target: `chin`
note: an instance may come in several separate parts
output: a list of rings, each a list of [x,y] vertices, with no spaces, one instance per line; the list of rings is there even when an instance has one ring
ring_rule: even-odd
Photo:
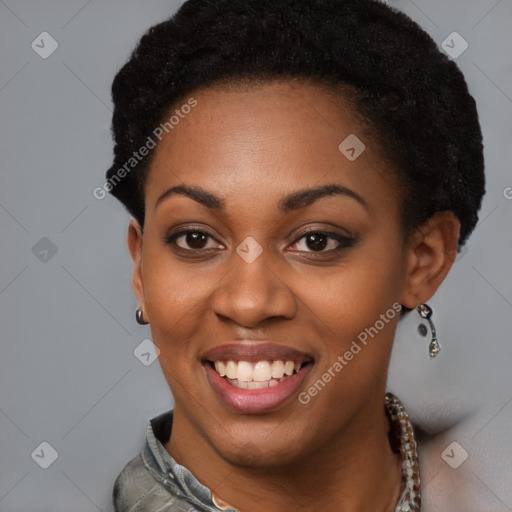
[[[207,438],[210,445],[217,454],[228,463],[238,467],[250,469],[270,469],[295,463],[309,455],[305,452],[304,447],[312,444],[307,442],[305,434],[307,429],[291,431],[290,424],[281,420],[279,422],[263,425],[252,423],[252,425],[240,425],[230,430],[226,425],[227,432],[207,433]]]
[[[230,464],[240,468],[265,470],[287,465],[294,462],[298,458],[298,454],[295,454],[290,451],[290,447],[283,447],[278,450],[270,446],[259,446],[253,443],[249,442],[244,444],[242,442],[239,446],[228,448],[219,452],[223,459]]]

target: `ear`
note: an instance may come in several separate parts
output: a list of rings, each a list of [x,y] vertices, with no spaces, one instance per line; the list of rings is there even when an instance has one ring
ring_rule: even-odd
[[[139,223],[136,219],[131,219],[128,229],[127,238],[127,243],[133,264],[132,285],[140,307],[144,305],[144,295],[142,265],[142,252],[143,234],[142,229]]]
[[[402,294],[401,303],[406,307],[412,309],[423,303],[427,302],[434,294],[450,270],[456,258],[460,227],[460,222],[452,211],[444,211],[436,214],[415,230],[408,240],[406,263],[407,267],[406,283]]]

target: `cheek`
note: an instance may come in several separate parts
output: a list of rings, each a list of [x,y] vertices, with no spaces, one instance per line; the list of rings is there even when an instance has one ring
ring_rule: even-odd
[[[301,273],[300,278],[296,278],[295,289],[296,293],[310,310],[324,323],[338,330],[352,331],[351,335],[356,335],[358,330],[372,324],[398,300],[400,295],[402,277],[401,268],[397,255],[385,254],[381,252],[379,258],[362,252],[352,257],[344,264],[334,269],[327,270],[317,268],[307,273]]]
[[[324,349],[319,360],[320,374],[328,371],[336,361],[340,362],[333,371],[338,377],[334,380],[338,383],[330,388],[335,395],[339,390],[358,389],[365,378],[374,381],[376,374],[384,378],[400,312],[399,302],[402,276],[399,246],[386,248],[382,246],[378,249],[363,248],[342,266],[327,272],[317,269],[306,278],[302,277],[298,282],[297,294],[304,298],[304,311],[323,345]]]
[[[221,276],[218,266],[202,262],[186,262],[177,258],[166,244],[160,240],[155,231],[148,229],[147,236],[143,250],[143,271],[144,295],[150,317],[155,324],[165,323],[163,324],[179,323],[187,313],[192,315],[196,306],[200,306],[201,303]]]
[[[145,247],[143,271],[145,308],[147,312],[155,342],[163,355],[172,353],[172,357],[163,359],[172,365],[178,355],[192,356],[192,345],[186,341],[193,339],[194,335],[204,329],[205,313],[208,296],[222,276],[219,271],[203,268],[200,272],[197,265],[180,262],[171,256],[164,246],[158,246],[156,242],[150,243]]]

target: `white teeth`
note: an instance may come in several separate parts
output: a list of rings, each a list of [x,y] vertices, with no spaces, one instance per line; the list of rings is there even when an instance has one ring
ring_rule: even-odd
[[[226,365],[226,376],[230,379],[234,379],[238,377],[237,364],[233,361],[228,361]]]
[[[248,382],[244,381],[240,381],[237,379],[233,380],[229,379],[230,384],[237,388],[242,389],[265,389],[271,387],[277,386],[280,382],[274,379],[267,381],[262,382],[250,381]]]
[[[238,363],[237,374],[237,378],[239,381],[243,381],[248,382],[253,380],[253,368],[251,363],[246,361],[239,361]]]
[[[226,364],[222,361],[216,361],[215,363],[215,367],[216,371],[220,374],[221,377],[224,377],[226,374]]]
[[[291,360],[284,361],[280,360],[271,361],[263,360],[255,362],[243,361],[223,361],[219,360],[214,362],[215,369],[221,377],[226,377],[234,386],[244,389],[263,389],[269,387],[273,387],[284,381],[296,372],[300,371],[301,363],[297,363]]]
[[[272,378],[270,365],[268,361],[260,361],[255,364],[253,374],[253,380],[259,382],[268,381]]]
[[[271,375],[272,377],[277,379],[281,378],[284,374],[284,365],[283,361],[277,360],[272,363],[271,370]]]

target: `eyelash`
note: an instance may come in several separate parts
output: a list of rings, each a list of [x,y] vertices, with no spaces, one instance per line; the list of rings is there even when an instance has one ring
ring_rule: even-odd
[[[316,230],[314,229],[303,233],[290,244],[293,245],[313,234],[323,235],[330,239],[335,240],[339,245],[333,249],[317,251],[296,251],[313,255],[317,255],[337,253],[347,248],[354,246],[357,241],[356,237],[345,236],[338,233],[322,230]],[[174,245],[179,250],[198,253],[205,252],[211,249],[186,249],[177,245],[176,240],[189,234],[200,234],[216,241],[215,237],[202,229],[191,229],[189,228],[165,237],[164,242],[168,245]]]

